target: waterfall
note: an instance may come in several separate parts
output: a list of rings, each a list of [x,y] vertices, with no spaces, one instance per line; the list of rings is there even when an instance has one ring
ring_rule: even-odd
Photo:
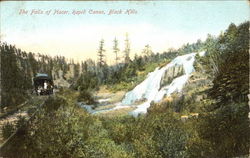
[[[141,113],[146,113],[147,109],[152,101],[157,103],[161,101],[165,96],[169,96],[175,92],[181,92],[183,88],[187,82],[191,74],[191,73],[195,71],[193,65],[195,58],[196,53],[193,53],[184,55],[177,57],[168,64],[161,68],[157,68],[152,72],[148,74],[146,79],[138,85],[132,90],[126,93],[124,98],[121,102],[115,103],[115,107],[113,108],[102,110],[94,110],[90,107],[83,104],[79,105],[84,108],[89,112],[93,114],[115,110],[122,108],[127,108],[133,106],[137,108],[130,113],[135,116]],[[204,56],[205,52],[203,51],[197,54],[200,56]],[[138,105],[135,102],[139,101],[144,102]],[[106,101],[105,99],[100,101]],[[164,82],[166,79],[167,83]]]
[[[132,110],[132,115],[136,116],[140,113],[146,113],[149,106],[152,101],[157,102],[161,101],[162,100],[164,96],[169,96],[174,92],[180,92],[188,80],[190,75],[194,70],[193,64],[195,60],[195,57],[196,53],[192,53],[190,54],[183,55],[177,57],[168,64],[165,66],[161,68],[156,68],[153,72],[149,73],[146,79],[138,85],[132,90],[127,93],[122,101],[121,106],[128,105],[133,105],[136,101],[145,100],[145,102],[139,105],[137,105],[137,107],[133,112]],[[172,75],[173,79],[168,85],[161,86],[161,83],[163,79],[165,74],[172,69],[173,71],[173,69],[178,66],[182,66],[184,71],[182,75],[178,76],[173,76]],[[203,57],[204,53],[204,51],[198,54]]]

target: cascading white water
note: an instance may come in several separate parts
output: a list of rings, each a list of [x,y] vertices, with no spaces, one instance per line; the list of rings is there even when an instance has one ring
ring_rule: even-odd
[[[126,94],[120,106],[128,105],[132,105],[137,101],[142,100],[146,100],[145,102],[139,105],[137,105],[137,107],[133,112],[132,110],[132,115],[136,116],[140,113],[146,113],[149,106],[152,101],[157,102],[158,102],[163,99],[164,96],[169,96],[174,92],[180,92],[188,80],[190,75],[194,70],[193,64],[195,60],[195,57],[196,53],[190,53],[192,54],[188,54],[181,56],[177,57],[168,64],[160,69],[158,68],[154,71],[148,74],[147,78],[141,83],[134,88],[134,89],[127,93]],[[184,74],[178,77],[174,78],[170,84],[165,86],[161,88],[161,81],[166,71],[171,70],[169,69],[176,66],[183,66],[184,72]],[[204,53],[204,51],[198,54],[203,57]]]
[[[141,113],[146,113],[149,106],[152,101],[157,102],[161,101],[162,100],[164,96],[169,96],[173,93],[176,92],[180,92],[188,80],[190,75],[194,70],[193,64],[195,60],[195,57],[196,53],[190,53],[192,54],[188,54],[181,56],[177,57],[168,64],[165,66],[161,68],[156,68],[154,72],[149,73],[146,79],[138,85],[132,90],[127,93],[122,101],[115,104],[116,106],[113,108],[102,110],[93,110],[92,107],[84,105],[84,104],[79,105],[84,108],[89,112],[93,114],[115,110],[122,108],[127,108],[132,106],[136,106],[135,110],[130,113],[135,116],[136,116]],[[171,71],[171,68],[178,67],[178,66],[182,66],[184,71],[182,75],[180,76],[175,76],[177,77],[172,76],[173,78],[172,82],[170,84],[162,86],[161,82],[166,72]],[[143,104],[137,105],[133,105],[136,101],[140,101],[141,100],[145,100]],[[199,54],[199,56],[204,56],[205,52],[203,51],[197,54]],[[108,101],[106,100],[100,100],[103,101]]]

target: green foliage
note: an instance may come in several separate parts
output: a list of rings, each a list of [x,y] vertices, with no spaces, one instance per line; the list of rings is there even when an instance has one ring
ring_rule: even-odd
[[[196,135],[190,140],[188,147],[188,152],[191,157],[235,157],[249,154],[249,149],[250,145],[249,140],[250,139],[249,134],[250,128],[249,126],[247,97],[249,84],[249,46],[246,41],[249,41],[249,22],[245,22],[237,27],[233,23],[229,26],[225,33],[220,35],[217,39],[210,40],[210,45],[208,45],[208,55],[199,61],[205,70],[213,80],[213,85],[208,94],[208,102],[203,102],[204,109],[202,115],[199,116],[199,122],[194,123],[196,128],[195,131]]]
[[[91,99],[91,95],[87,90],[91,89],[97,85],[96,83],[113,85],[113,87],[124,86],[132,87],[142,80],[148,72],[153,71],[156,67],[167,63],[169,60],[161,60],[162,57],[174,58],[178,53],[159,55],[153,55],[149,57],[137,57],[132,61],[122,66],[107,67],[102,70],[97,70],[95,66],[89,63],[85,65],[84,74],[78,82],[76,89],[80,89],[80,95],[75,95],[68,90],[64,90],[58,93],[59,97],[57,96],[48,99],[43,107],[25,128],[26,130],[16,135],[14,140],[8,144],[2,149],[1,154],[7,157],[21,157],[30,158],[34,157],[38,158],[42,157],[75,158],[79,157],[98,158],[145,158],[152,158],[207,157],[236,157],[249,154],[249,132],[248,107],[246,97],[249,85],[248,72],[248,45],[246,41],[249,41],[248,32],[249,23],[247,22],[237,26],[231,24],[225,34],[222,34],[217,38],[211,36],[203,43],[185,46],[182,50],[193,51],[202,48],[206,48],[208,55],[203,58],[199,58],[196,66],[200,68],[199,73],[207,72],[213,83],[213,85],[200,79],[208,76],[200,76],[199,81],[184,90],[182,95],[173,96],[174,100],[173,102],[154,104],[149,110],[148,115],[142,115],[136,118],[130,116],[126,116],[110,118],[104,118],[89,114],[75,104],[75,101],[80,98],[84,100]],[[199,110],[199,118],[189,118],[186,122],[182,122],[180,118],[182,113],[189,112],[198,112],[195,110]],[[6,126],[6,131],[11,131],[12,127]],[[91,81],[91,74],[95,81]],[[160,64],[151,64],[157,62]],[[108,77],[102,81],[99,80]],[[196,98],[202,96],[199,100]]]
[[[137,85],[135,84],[125,82],[121,82],[112,86],[107,87],[112,91],[115,92],[124,90],[127,91],[131,90]]]
[[[81,90],[96,89],[98,88],[99,83],[98,78],[96,74],[90,71],[87,71],[82,74],[81,75],[78,79],[75,85],[74,86],[75,89]]]
[[[2,135],[3,139],[8,139],[15,131],[15,125],[9,122],[7,122],[3,124],[2,129]]]
[[[100,48],[98,53],[99,59],[99,65],[95,65],[94,62],[89,60],[82,63],[82,75],[78,78],[76,83],[72,86],[75,89],[97,89],[101,85],[107,85],[112,91],[125,90],[129,90],[133,88],[138,84],[145,79],[147,74],[153,71],[157,66],[161,67],[170,61],[174,58],[181,54],[185,54],[190,53],[190,51],[197,51],[203,47],[203,43],[199,40],[194,44],[188,45],[182,48],[177,51],[172,49],[167,52],[163,52],[162,54],[154,53],[150,50],[150,46],[146,46],[147,55],[139,56],[135,55],[135,57],[132,61],[129,57],[130,48],[128,37],[125,41],[125,58],[123,63],[118,63],[118,56],[116,59],[116,65],[112,66],[109,66],[103,62],[103,52],[105,51],[103,48],[103,40],[100,44]],[[117,44],[117,40],[114,40],[114,53],[117,54],[119,50]],[[186,52],[185,51],[186,49],[191,49]]]
[[[156,67],[160,67],[164,66],[173,59],[179,55],[187,54],[188,53],[195,52],[199,50],[203,47],[204,44],[199,40],[195,43],[190,45],[190,44],[181,48],[177,51],[172,49],[168,51],[161,54],[157,53],[153,53],[150,49],[150,46],[147,45],[145,50],[147,55],[141,56],[135,55],[135,56],[134,60],[129,60],[129,63],[128,61],[123,64],[119,64],[114,66],[109,67],[109,73],[106,73],[107,77],[106,75],[107,81],[103,82],[102,83],[107,85],[112,91],[125,90],[130,90],[133,88],[145,79],[148,73],[154,71]]]
[[[91,92],[87,90],[81,90],[79,95],[77,99],[78,102],[84,102],[85,104],[92,105],[96,103],[94,98]]]
[[[53,113],[57,111],[60,107],[65,106],[66,106],[66,100],[62,98],[56,97],[49,97],[45,102],[43,106],[44,109],[46,113]]]
[[[248,154],[250,145],[249,140],[249,133],[250,129],[249,126],[248,113],[246,104],[243,103],[239,104],[233,103],[210,113],[199,116],[199,120],[196,124],[197,135],[189,142],[188,151],[191,157],[222,157],[220,158],[227,157],[235,157],[240,155],[244,155]]]
[[[137,133],[135,137],[136,138],[135,143],[136,156],[139,157],[185,157],[185,144],[187,137],[183,128],[182,123],[181,121],[177,119],[173,116],[172,112],[165,111],[165,113],[152,113],[147,116],[138,122],[136,132],[134,133]]]
[[[175,99],[171,102],[165,102],[155,105],[150,108],[150,113],[160,113],[169,109],[173,109],[174,111],[183,113],[190,112],[199,112],[199,116],[198,119],[191,119],[186,123],[186,127],[189,137],[186,146],[187,157],[235,157],[249,154],[250,139],[249,134],[250,129],[249,126],[247,98],[249,83],[249,45],[245,43],[249,40],[249,21],[238,26],[231,24],[226,32],[217,38],[210,35],[204,43],[204,47],[207,55],[203,57],[196,56],[197,60],[195,67],[198,71],[194,79],[196,84],[190,83],[184,90],[182,95],[184,98]],[[213,84],[208,82],[210,79]],[[205,74],[200,76],[197,74]]]
[[[125,48],[123,52],[124,52],[124,63],[126,63],[126,64],[131,62],[130,55],[131,48],[130,47],[130,41],[128,35],[128,33],[126,33],[125,46],[124,45]]]
[[[224,56],[220,56],[223,60],[218,67],[218,72],[213,81],[214,85],[210,93],[212,97],[217,99],[220,102],[238,102],[247,101],[247,95],[249,92],[248,88],[249,86],[249,46],[244,43],[246,42],[239,43],[242,41],[249,41],[249,36],[244,35],[249,33],[249,23],[245,23],[236,28],[235,29],[234,25],[230,25],[224,37],[226,42],[222,44],[229,45],[230,50],[225,49]],[[242,33],[245,32],[245,34]]]
[[[169,60],[165,60],[159,61],[159,63],[151,61],[152,62],[144,63],[140,63],[140,60],[144,58],[138,58],[139,62],[138,61],[134,61],[126,65],[118,72],[114,73],[114,77],[111,80],[107,81],[114,84],[109,85],[107,86],[111,89],[110,90],[115,92],[120,90],[124,90],[128,91],[131,90],[137,85],[144,80],[147,76],[147,74],[155,70],[155,68],[167,63],[168,63]]]
[[[33,88],[32,83],[32,78],[38,73],[46,73],[53,77],[59,77],[58,71],[61,70],[63,71],[63,77],[69,69],[69,63],[67,63],[65,57],[56,56],[52,58],[46,55],[42,55],[38,53],[37,54],[31,53],[32,52],[27,53],[18,49],[14,46],[3,43],[0,42],[1,56],[1,83],[2,87],[1,96],[2,94],[1,108],[7,107],[10,108],[14,108],[18,105],[22,103],[29,98],[28,94],[31,90]],[[78,77],[79,73],[79,64],[75,64],[76,70],[75,75],[73,80]],[[57,73],[52,75],[52,70]]]
[[[27,122],[26,118],[23,116],[18,116],[18,120],[16,124],[16,128],[19,129],[23,127]]]
[[[142,116],[138,118],[128,117],[120,117],[110,120],[104,120],[104,126],[109,132],[111,137],[116,143],[121,144],[126,144],[126,150],[133,151],[133,155],[136,157],[184,157],[185,153],[185,142],[187,138],[181,122],[177,119],[169,112],[164,111],[167,113],[151,113],[147,116]]]
[[[15,140],[6,145],[2,150],[3,155],[10,157],[37,157],[35,158],[44,157],[72,157],[76,158],[79,157],[94,158],[98,157],[117,158],[152,157],[184,157],[185,153],[184,148],[187,137],[183,127],[183,123],[169,112],[159,114],[157,113],[153,113],[147,116],[143,116],[136,118],[128,116],[106,119],[99,118],[88,114],[78,107],[73,104],[75,96],[68,93],[67,97],[64,99],[60,97],[50,98],[43,107],[25,128],[27,130],[15,136]],[[47,111],[48,106],[58,107],[53,110]]]
[[[204,49],[204,45],[208,42],[202,42],[199,38],[195,43],[189,44],[190,43],[185,44],[180,48],[176,51],[178,51],[178,55],[182,55],[195,52],[198,52]]]
[[[115,38],[113,42],[114,42],[113,49],[114,54],[115,52],[115,59],[117,65],[119,60],[118,53],[120,50],[118,47],[118,40]]]
[[[30,158],[34,157],[39,158],[39,157],[68,158],[73,157],[71,158],[81,157],[85,158],[94,157],[94,158],[99,157],[101,158],[106,157],[110,158],[122,157],[126,158],[131,157],[131,154],[123,149],[122,145],[117,145],[114,141],[110,139],[107,130],[104,129],[101,121],[94,117],[89,115],[86,113],[72,102],[73,96],[69,93],[70,97],[64,99],[60,97],[56,97],[52,99],[47,100],[43,107],[30,122],[26,128],[28,131],[15,136],[15,139],[1,149],[2,154],[8,157],[21,157]],[[48,111],[46,107],[51,106],[58,107],[53,111]]]
[[[104,60],[105,55],[104,54],[105,51],[104,46],[104,41],[103,38],[100,42],[100,44],[98,52],[98,57],[99,57],[98,61],[98,65],[99,67],[103,67],[104,64],[105,66],[106,62]]]
[[[27,77],[23,75],[24,71],[23,71],[19,61],[18,59],[17,52],[18,52],[14,46],[9,46],[6,44],[2,44],[1,42],[1,75],[1,83],[2,89],[1,93],[2,97],[1,107],[11,106],[15,106],[25,101],[25,97],[27,97],[27,95],[26,90],[29,88],[30,84],[28,81]]]

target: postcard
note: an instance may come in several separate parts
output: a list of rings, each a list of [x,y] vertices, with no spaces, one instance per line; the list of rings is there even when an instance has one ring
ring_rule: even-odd
[[[0,49],[1,55],[0,80],[0,158],[135,158],[225,158],[250,157],[249,133],[250,129],[249,122],[250,115],[249,110],[249,10],[250,4],[248,0],[232,1],[201,1],[169,0],[165,1],[0,1]]]

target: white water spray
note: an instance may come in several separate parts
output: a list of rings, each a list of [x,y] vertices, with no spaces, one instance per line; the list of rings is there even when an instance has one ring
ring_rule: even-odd
[[[146,79],[138,85],[132,90],[127,93],[122,101],[115,104],[116,105],[114,108],[102,110],[93,110],[92,107],[80,104],[80,106],[84,108],[89,112],[93,114],[97,114],[101,112],[105,112],[133,106],[137,108],[131,112],[132,115],[137,116],[141,113],[146,113],[147,109],[152,101],[157,103],[161,101],[165,96],[169,96],[175,92],[181,92],[183,87],[187,82],[191,74],[191,73],[195,71],[193,65],[195,58],[196,53],[192,53],[181,56],[177,57],[164,67],[160,68],[156,68],[153,72],[149,73]],[[184,71],[181,75],[171,75],[172,80],[170,84],[161,85],[161,83],[165,75],[169,75],[168,72],[171,72],[172,68],[182,67]],[[200,56],[204,56],[205,52],[203,51],[197,54]],[[145,101],[139,105],[135,105],[137,101]],[[108,101],[106,100],[99,100],[102,101]]]
[[[161,101],[162,100],[164,96],[169,96],[174,92],[180,92],[188,80],[190,75],[194,70],[193,64],[194,62],[196,53],[186,54],[188,55],[179,56],[177,57],[168,64],[160,69],[156,68],[153,72],[149,73],[147,78],[141,83],[134,88],[134,89],[127,93],[126,93],[125,97],[122,101],[122,105],[120,106],[127,105],[133,105],[136,101],[145,100],[147,100],[145,102],[139,105],[137,105],[137,107],[133,112],[132,110],[132,115],[136,116],[140,113],[146,113],[149,106],[152,101],[157,102]],[[184,72],[184,74],[178,77],[174,78],[170,84],[163,87],[161,87],[161,83],[162,79],[167,71],[176,66],[183,66]],[[200,53],[198,54],[202,55],[205,53]]]

